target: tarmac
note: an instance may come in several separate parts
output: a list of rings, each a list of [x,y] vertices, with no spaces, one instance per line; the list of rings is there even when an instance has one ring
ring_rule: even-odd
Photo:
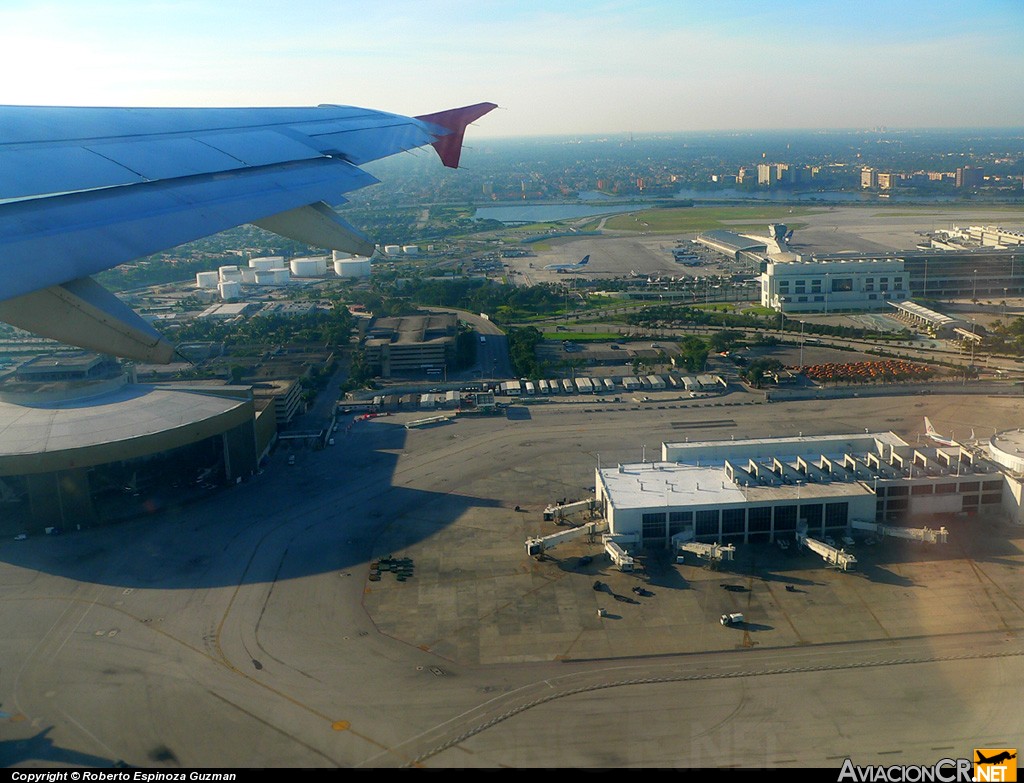
[[[857,572],[833,572],[814,556],[765,544],[740,547],[736,560],[712,571],[693,559],[679,566],[666,551],[642,553],[640,573],[617,573],[595,545],[580,539],[537,561],[525,554],[525,539],[558,529],[540,513],[553,499],[589,497],[596,465],[636,460],[685,429],[693,437],[752,437],[890,429],[913,441],[926,414],[941,428],[1008,428],[1021,420],[1022,399],[948,395],[762,405],[738,391],[713,403],[611,407],[588,403],[513,406],[500,417],[465,418],[423,429],[404,429],[405,413],[357,423],[332,448],[298,453],[293,467],[278,453],[264,474],[198,505],[125,524],[0,546],[0,763],[5,766],[286,767],[578,768],[835,767],[847,756],[859,763],[927,762],[971,753],[973,747],[1014,747],[1024,730],[1016,703],[1022,660],[1024,530],[997,518],[949,521],[950,543],[943,547],[891,541],[857,548]],[[743,627],[722,627],[720,614],[743,611]],[[710,417],[734,424],[702,435],[699,424]]]

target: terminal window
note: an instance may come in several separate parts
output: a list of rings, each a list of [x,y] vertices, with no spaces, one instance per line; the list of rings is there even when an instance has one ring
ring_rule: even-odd
[[[645,539],[660,538],[664,538],[666,530],[665,525],[666,515],[662,511],[661,513],[646,513],[642,515],[642,534]]]
[[[825,509],[825,525],[829,527],[840,526],[846,526],[848,519],[848,502],[839,502],[837,503],[827,503]]]
[[[738,509],[724,509],[722,512],[722,531],[723,535],[736,534],[741,534],[744,532],[746,511],[743,507]]]
[[[693,512],[688,511],[684,512],[669,512],[669,537],[674,536],[693,524]]]
[[[704,510],[696,512],[695,531],[695,535],[719,535],[719,511],[715,509],[713,510]]]
[[[800,507],[800,513],[802,521],[807,524],[809,529],[820,528],[822,520],[822,504],[805,504]]]
[[[831,292],[848,292],[853,291],[853,278],[833,278],[831,281]]]
[[[796,505],[787,505],[785,506],[777,506],[774,510],[774,529],[777,531],[791,531],[796,529],[797,509]]]
[[[748,530],[751,532],[759,532],[770,531],[771,527],[772,512],[771,507],[753,507],[748,510]]]

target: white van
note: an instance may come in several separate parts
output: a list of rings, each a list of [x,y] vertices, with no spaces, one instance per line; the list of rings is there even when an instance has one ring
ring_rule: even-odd
[[[741,613],[729,613],[721,615],[720,621],[723,626],[731,626],[744,623],[744,615]]]

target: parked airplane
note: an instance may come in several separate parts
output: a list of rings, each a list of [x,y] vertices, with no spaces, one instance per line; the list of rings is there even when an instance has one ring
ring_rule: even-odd
[[[930,421],[929,417],[924,417],[925,427],[925,433],[927,437],[938,445],[947,446],[960,446],[962,444],[951,437],[948,438],[940,435]],[[975,440],[973,429],[971,435],[971,441]]]
[[[544,267],[545,270],[554,271],[561,273],[576,271],[583,269],[589,262],[590,257],[589,254],[582,258],[579,262],[564,264],[551,264]]]
[[[372,255],[375,244],[331,209],[345,201],[342,195],[378,181],[358,166],[428,144],[434,147],[444,165],[457,169],[466,126],[497,106],[482,103],[437,113],[410,117],[350,106],[326,105],[298,108],[116,108],[0,106],[0,321],[70,344],[145,361],[168,363],[174,356],[173,345],[89,275],[247,222],[315,247]]]

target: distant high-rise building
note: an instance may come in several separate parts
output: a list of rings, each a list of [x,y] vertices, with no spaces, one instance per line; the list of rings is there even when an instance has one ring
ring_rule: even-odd
[[[765,185],[769,187],[777,182],[777,171],[774,165],[770,164],[759,164],[757,168],[758,185]]]
[[[877,185],[880,190],[890,190],[894,187],[895,178],[892,173],[882,172],[877,172]]]
[[[983,169],[970,166],[965,166],[956,168],[955,179],[956,188],[972,188],[980,186],[984,180],[984,176]]]
[[[861,169],[861,187],[873,189],[878,187],[877,171],[871,168],[866,167]]]
[[[784,177],[780,175],[780,180],[784,181],[788,184],[795,185],[808,182],[812,176],[810,168],[805,165],[792,165],[786,164],[786,168],[784,172]]]

